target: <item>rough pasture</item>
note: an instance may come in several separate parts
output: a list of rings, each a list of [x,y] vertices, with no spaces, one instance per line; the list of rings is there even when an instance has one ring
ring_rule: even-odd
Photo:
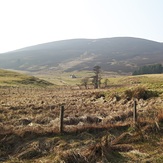
[[[153,130],[158,130],[162,131],[160,123],[162,119],[160,108],[162,107],[163,101],[161,97],[152,98],[145,100],[141,99],[137,100],[138,104],[137,109],[138,107],[139,122],[143,135],[132,128],[132,121],[133,99],[126,99],[123,94],[116,94],[112,88],[108,89],[87,90],[53,89],[33,89],[1,88],[0,95],[0,157],[0,161],[6,162],[4,161],[26,162],[27,160],[33,162],[49,161],[52,159],[59,162],[62,160],[72,162],[82,160],[91,162],[104,159],[102,153],[105,155],[107,160],[114,158],[118,155],[118,159],[125,161],[129,158],[134,161],[137,159],[128,155],[128,152],[134,149],[133,142],[151,139],[144,133]],[[64,116],[64,130],[66,132],[62,135],[59,134],[59,120],[60,106],[64,105],[65,109]],[[93,160],[92,156],[98,151],[100,156],[94,160]],[[117,152],[114,157],[114,154],[110,156],[109,151]],[[120,152],[126,152],[124,155]]]

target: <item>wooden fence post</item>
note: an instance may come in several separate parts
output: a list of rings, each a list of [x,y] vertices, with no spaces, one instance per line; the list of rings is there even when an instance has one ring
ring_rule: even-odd
[[[136,100],[134,100],[134,104],[133,113],[133,123],[136,124],[137,122],[137,104]]]
[[[62,133],[63,133],[63,124],[64,110],[64,105],[61,105],[60,112],[60,119],[59,132]]]

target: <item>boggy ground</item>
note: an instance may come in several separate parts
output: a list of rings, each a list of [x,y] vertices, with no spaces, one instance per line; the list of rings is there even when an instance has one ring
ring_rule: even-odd
[[[103,89],[93,90],[94,89],[86,90],[54,89],[33,89],[1,88],[0,95],[0,162],[51,162],[58,163],[63,162],[68,163],[72,162],[81,163],[89,162],[93,163],[100,162],[159,162],[163,161],[163,153],[161,149],[163,142],[162,132],[163,112],[162,113],[163,99],[160,97],[154,97],[144,100],[141,98],[137,99],[138,121],[134,126],[133,121],[133,111],[134,99],[128,97],[123,93],[117,93],[116,88]],[[64,105],[64,133],[59,133],[59,115],[61,105]]]

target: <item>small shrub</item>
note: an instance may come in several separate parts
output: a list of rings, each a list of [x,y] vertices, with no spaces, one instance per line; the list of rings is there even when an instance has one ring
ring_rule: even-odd
[[[147,90],[146,88],[142,87],[138,87],[134,89],[127,90],[124,92],[125,96],[128,100],[131,100],[133,98],[141,99],[145,100],[151,97],[157,97],[158,95],[158,93],[154,91]]]
[[[127,90],[123,93],[125,94],[125,98],[128,98],[126,99],[131,100],[133,96],[133,94],[132,90]]]

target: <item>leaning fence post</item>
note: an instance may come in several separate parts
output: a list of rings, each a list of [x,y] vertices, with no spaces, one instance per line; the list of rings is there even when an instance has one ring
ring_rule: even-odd
[[[133,113],[133,123],[136,124],[137,122],[137,104],[136,100],[134,100],[134,104]]]
[[[59,132],[62,133],[63,133],[63,124],[64,110],[64,105],[61,105],[60,112],[60,119]]]

